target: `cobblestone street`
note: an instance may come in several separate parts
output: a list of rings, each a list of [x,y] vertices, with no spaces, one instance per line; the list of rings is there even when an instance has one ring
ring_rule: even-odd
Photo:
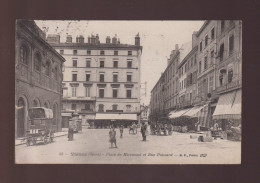
[[[233,163],[240,163],[241,151],[241,142],[235,142],[221,139],[213,140],[213,142],[198,142],[197,139],[190,139],[191,134],[174,132],[172,136],[153,136],[149,135],[146,142],[142,142],[142,137],[139,129],[137,135],[129,134],[127,129],[124,130],[123,138],[119,138],[120,134],[117,128],[117,142],[118,148],[110,148],[108,129],[89,129],[83,128],[83,131],[74,135],[74,141],[67,141],[67,136],[57,137],[53,143],[45,145],[39,143],[35,146],[20,145],[15,147],[16,153],[16,163],[46,163],[55,164],[59,163],[74,164],[121,164],[119,163],[126,164],[179,164],[208,164],[215,163],[219,164],[228,162]]]

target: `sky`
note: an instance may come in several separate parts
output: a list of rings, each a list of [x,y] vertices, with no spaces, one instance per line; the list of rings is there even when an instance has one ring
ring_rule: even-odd
[[[74,43],[77,35],[83,35],[86,43],[87,37],[93,34],[99,34],[100,43],[104,43],[107,36],[113,37],[115,34],[120,39],[120,43],[125,44],[134,44],[135,42],[134,38],[139,32],[141,45],[143,48],[141,59],[141,82],[142,86],[141,93],[141,104],[149,105],[150,101],[150,93],[158,80],[161,74],[165,69],[167,65],[167,60],[170,56],[171,51],[175,49],[176,43],[180,47],[186,44],[192,40],[192,33],[199,30],[204,21],[88,21],[84,20],[76,21],[35,20],[37,25],[48,34],[59,34],[61,37],[61,42],[65,42],[67,34],[72,36]],[[146,95],[145,94],[145,82],[147,82]]]

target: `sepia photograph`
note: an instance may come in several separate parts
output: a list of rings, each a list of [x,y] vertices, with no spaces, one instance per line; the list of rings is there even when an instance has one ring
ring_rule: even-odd
[[[101,20],[40,20],[16,19],[15,26],[15,126],[14,132],[15,140],[15,164],[22,164],[241,164],[242,105],[242,20],[169,20],[165,21]]]

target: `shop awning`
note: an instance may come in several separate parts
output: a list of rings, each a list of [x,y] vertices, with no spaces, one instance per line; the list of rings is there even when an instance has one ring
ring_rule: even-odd
[[[232,119],[240,119],[241,117],[241,100],[242,102],[241,98],[242,100],[241,96],[242,97],[241,93],[242,93],[241,89],[239,90],[237,90],[236,93],[235,99],[231,109],[231,115]]]
[[[198,118],[199,113],[206,105],[202,106],[196,106],[194,107],[190,110],[184,114],[183,115],[183,116],[196,117],[197,116]]]
[[[234,104],[236,96],[237,91],[232,91],[234,92],[231,92],[224,94],[220,96],[215,110],[213,114],[213,119],[233,119],[231,118],[235,116],[233,115],[239,111],[235,112],[235,111],[237,107],[236,106],[233,110],[232,107],[234,107]],[[241,93],[240,96],[241,98]]]
[[[95,119],[96,120],[137,120],[137,114],[132,114],[116,113],[97,113]]]
[[[72,113],[61,113],[61,116],[65,116],[70,117],[72,116]]]
[[[97,100],[93,97],[70,97],[72,98],[63,97],[63,99],[61,100],[66,101],[94,101]]]
[[[189,109],[185,109],[176,111],[170,113],[169,118],[173,119],[171,118],[177,118],[181,116],[190,110],[191,110],[191,108],[187,108]]]

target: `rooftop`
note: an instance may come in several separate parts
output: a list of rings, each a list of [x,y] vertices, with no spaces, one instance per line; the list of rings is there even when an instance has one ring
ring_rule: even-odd
[[[121,44],[117,43],[119,44],[105,43],[49,43],[51,46],[56,47],[68,47],[79,48],[83,48],[87,47],[91,49],[92,48],[103,48],[101,49],[106,48],[129,48],[142,49],[142,46],[133,45],[125,44]]]

